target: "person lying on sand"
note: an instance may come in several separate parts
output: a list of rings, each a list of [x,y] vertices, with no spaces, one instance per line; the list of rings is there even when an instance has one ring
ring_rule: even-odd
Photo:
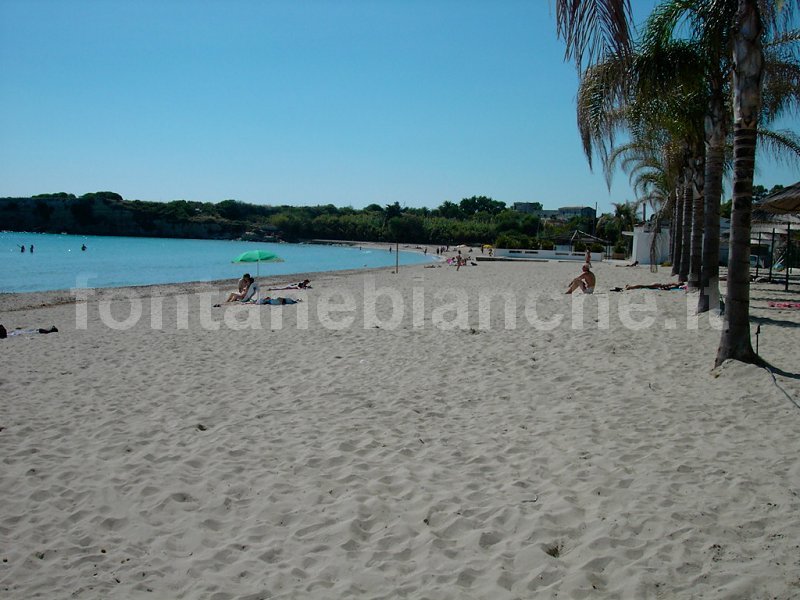
[[[270,291],[291,290],[307,289],[311,289],[310,280],[306,279],[300,282],[288,284],[280,287],[274,287],[266,288]]]
[[[582,267],[582,273],[577,277],[573,279],[565,293],[568,294],[572,294],[576,289],[580,288],[584,294],[593,294],[596,283],[596,276],[591,271],[589,265],[585,264]]]
[[[5,339],[8,337],[13,337],[21,335],[34,334],[46,334],[58,332],[58,330],[54,325],[47,329],[42,328],[24,329],[18,328],[8,332],[5,327],[0,323],[0,339]]]
[[[265,305],[277,305],[296,304],[302,300],[286,297],[277,297],[273,298],[268,296],[258,301],[257,300],[256,304]]]
[[[302,301],[301,299],[296,299],[288,297],[272,297],[268,296],[258,300],[239,301],[244,304],[257,305],[285,305],[296,304]],[[221,304],[214,304],[213,307],[221,307]]]
[[[617,267],[622,267],[627,268],[636,267],[639,265],[639,261],[637,260],[630,264],[624,265],[614,265]]]
[[[675,290],[686,289],[686,285],[672,282],[665,283],[640,284],[632,285],[626,285],[625,290],[646,289],[651,289],[668,291]]]

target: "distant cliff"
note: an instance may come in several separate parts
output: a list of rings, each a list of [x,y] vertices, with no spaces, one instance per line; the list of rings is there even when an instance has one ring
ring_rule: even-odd
[[[111,192],[96,192],[79,197],[64,193],[39,195],[28,198],[0,198],[0,230],[97,235],[217,239],[230,239],[242,237],[265,238],[272,232],[262,230],[255,232],[249,231],[245,221],[225,218],[217,214],[204,214],[199,203],[164,203],[133,201],[126,201],[118,194]]]

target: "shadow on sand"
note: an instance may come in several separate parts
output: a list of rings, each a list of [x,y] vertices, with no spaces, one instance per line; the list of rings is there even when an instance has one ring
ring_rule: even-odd
[[[793,373],[779,368],[774,366],[770,366],[770,370],[773,374],[778,375],[791,379],[800,380],[800,373]]]
[[[755,316],[751,315],[751,321],[761,325],[770,325],[780,327],[800,328],[800,322],[796,322],[792,321],[777,319],[770,317],[765,317]]]

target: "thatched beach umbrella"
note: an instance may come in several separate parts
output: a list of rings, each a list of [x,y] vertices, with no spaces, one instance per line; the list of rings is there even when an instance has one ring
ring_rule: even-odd
[[[762,203],[757,208],[766,212],[778,214],[800,213],[800,181],[766,197]]]

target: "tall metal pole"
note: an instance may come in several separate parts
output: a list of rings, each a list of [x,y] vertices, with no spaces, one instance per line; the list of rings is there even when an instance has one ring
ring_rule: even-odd
[[[769,282],[772,283],[773,268],[774,260],[775,238],[775,227],[772,230],[772,239],[770,253],[769,279]]]
[[[396,257],[396,266],[395,273],[396,275],[399,271],[399,242],[396,242],[396,249],[395,253]]]
[[[785,291],[789,292],[789,263],[791,252],[792,247],[791,240],[791,232],[790,225],[787,221],[787,241],[786,248],[784,254],[785,283]]]
[[[756,256],[757,259],[756,264],[756,279],[757,279],[759,275],[760,259],[761,237],[762,233],[759,230],[758,237],[758,253]]]

